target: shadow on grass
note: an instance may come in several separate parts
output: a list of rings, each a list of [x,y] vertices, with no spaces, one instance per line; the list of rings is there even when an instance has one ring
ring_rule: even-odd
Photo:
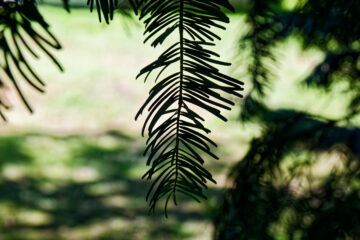
[[[143,144],[117,131],[110,132],[94,136],[75,135],[69,136],[57,136],[42,134],[26,134],[18,136],[0,136],[0,150],[2,155],[0,163],[1,176],[0,187],[0,239],[97,239],[180,239],[193,238],[197,233],[187,228],[185,222],[190,221],[198,225],[199,231],[209,223],[210,210],[205,208],[205,204],[197,204],[185,199],[182,206],[170,209],[170,219],[165,219],[161,211],[152,216],[148,216],[148,207],[144,199],[149,183],[141,180],[141,176],[145,169],[143,155]],[[217,190],[213,189],[208,191],[211,196],[219,194]]]

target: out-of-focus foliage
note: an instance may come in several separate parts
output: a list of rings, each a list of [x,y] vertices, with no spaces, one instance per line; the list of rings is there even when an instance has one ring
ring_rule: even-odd
[[[357,18],[360,14],[360,6],[357,1],[317,1],[300,1],[297,7],[290,11],[281,8],[280,1],[255,1],[247,15],[250,29],[248,34],[240,41],[252,49],[249,54],[253,60],[249,69],[254,88],[246,98],[242,111],[242,119],[246,122],[259,122],[263,127],[262,135],[252,140],[249,150],[242,160],[235,166],[230,175],[230,179],[235,185],[226,192],[216,223],[215,239],[360,239],[360,185],[360,130],[359,125],[360,87],[359,76],[360,24]],[[324,52],[325,57],[301,83],[309,87],[322,88],[330,94],[341,84],[342,88],[351,98],[348,104],[346,114],[336,119],[332,119],[312,113],[300,112],[290,108],[286,109],[270,110],[262,99],[272,91],[268,87],[277,77],[271,74],[272,64],[277,64],[272,49],[274,45],[293,36],[300,38],[304,49],[316,48]]]
[[[336,122],[323,118],[316,118],[308,114],[291,110],[284,110],[270,111],[264,107],[257,115],[258,120],[266,122],[262,136],[253,140],[250,145],[250,149],[243,159],[232,171],[230,176],[234,181],[235,187],[228,191],[221,211],[221,215],[216,224],[217,228],[216,239],[276,239],[282,234],[295,239],[331,239],[335,236],[345,240],[345,236],[352,236],[354,240],[360,233],[358,226],[360,222],[359,187],[360,128],[354,128],[347,126],[338,126]],[[316,172],[316,165],[320,161],[318,154],[324,152],[329,152],[326,159],[327,163],[321,163],[332,169],[330,174],[325,177],[319,177]],[[307,151],[303,156],[294,156],[295,152]],[[283,229],[275,229],[277,224],[282,225]],[[288,155],[292,155],[290,164]]]

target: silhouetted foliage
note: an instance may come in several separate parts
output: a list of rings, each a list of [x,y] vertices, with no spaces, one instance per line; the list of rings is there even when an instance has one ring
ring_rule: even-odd
[[[10,84],[15,88],[28,110],[32,112],[32,109],[20,87],[18,81],[22,79],[39,92],[44,92],[45,84],[36,73],[32,66],[29,64],[24,52],[28,53],[35,58],[39,57],[38,50],[46,55],[62,70],[61,65],[47,48],[60,49],[60,44],[49,30],[49,26],[40,14],[34,1],[0,1],[0,21],[1,26],[0,39],[1,64],[2,74],[0,78],[0,87],[5,88]],[[3,109],[8,109],[9,105],[6,100],[3,92],[0,96],[0,116],[5,120]],[[40,25],[41,31],[35,29],[33,25]]]
[[[263,128],[261,136],[253,139],[249,150],[242,160],[233,168],[229,177],[234,185],[226,193],[216,221],[215,239],[358,239],[360,235],[360,200],[360,189],[358,184],[360,173],[360,130],[357,126],[359,113],[359,49],[360,25],[357,19],[360,13],[360,6],[357,1],[303,1],[292,11],[283,10],[275,1],[254,1],[251,9],[247,15],[251,31],[242,39],[252,49],[250,54],[254,61],[248,73],[252,76],[254,88],[246,98],[242,111],[243,122],[259,122]],[[274,58],[271,63],[276,64],[276,59],[272,53],[272,46],[291,36],[296,36],[302,41],[304,49],[314,47],[323,51],[327,55],[324,59],[303,82],[310,87],[323,88],[330,93],[339,82],[346,83],[346,91],[352,99],[349,104],[345,115],[337,119],[332,119],[290,109],[270,110],[261,99],[272,91],[267,87],[275,77],[271,75],[271,67],[267,58]],[[314,170],[324,157],[326,152],[326,162],[323,166],[331,168],[326,176],[319,176]]]
[[[218,54],[204,47],[215,45],[211,42],[221,38],[213,32],[212,28],[226,29],[219,23],[228,23],[230,19],[221,11],[221,7],[234,10],[227,0],[216,1],[178,0],[167,1],[155,0],[147,1],[132,1],[135,11],[145,23],[145,42],[151,39],[153,40],[151,46],[155,47],[167,40],[174,31],[178,31],[178,40],[167,49],[158,59],[141,70],[137,77],[145,76],[145,82],[153,72],[159,70],[156,78],[157,84],[151,89],[149,97],[141,108],[136,117],[137,119],[147,108],[149,113],[146,118],[142,133],[144,135],[146,127],[148,137],[146,153],[150,152],[147,164],[152,166],[143,177],[149,179],[156,177],[151,186],[147,196],[150,206],[150,211],[154,211],[158,200],[165,198],[165,214],[170,198],[177,205],[176,194],[181,193],[199,201],[199,197],[207,199],[203,193],[207,180],[215,182],[210,173],[203,167],[204,161],[201,152],[218,159],[211,151],[211,145],[216,147],[216,144],[204,135],[210,132],[201,122],[205,120],[195,108],[203,109],[225,121],[227,119],[221,114],[220,109],[230,110],[234,103],[226,98],[221,94],[228,94],[240,97],[243,83],[219,72],[217,65],[229,65],[231,64],[214,59]],[[179,70],[172,70],[173,65],[177,66]]]
[[[3,74],[0,77],[0,86],[2,90],[0,97],[0,117],[4,120],[6,120],[3,110],[11,108],[6,100],[6,90],[10,83],[18,93],[22,101],[30,112],[33,111],[19,84],[19,80],[24,80],[32,87],[40,92],[45,92],[45,84],[38,75],[33,67],[25,56],[29,53],[32,58],[40,58],[40,52],[54,62],[57,67],[62,71],[63,69],[61,65],[56,59],[50,49],[60,49],[61,46],[59,42],[49,29],[49,25],[38,10],[37,2],[34,0],[0,0],[0,23],[1,27],[0,38],[0,50],[2,57],[1,69]],[[87,3],[91,12],[95,6],[98,13],[99,21],[104,18],[107,23],[112,19],[118,4],[118,0],[89,0]],[[63,0],[63,5],[66,10],[70,11],[69,0]],[[40,30],[36,27],[40,25]]]

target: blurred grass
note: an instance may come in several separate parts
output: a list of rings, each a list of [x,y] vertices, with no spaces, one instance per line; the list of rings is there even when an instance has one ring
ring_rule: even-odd
[[[155,216],[148,216],[145,199],[148,183],[140,180],[146,168],[142,152],[145,146],[145,140],[139,136],[143,119],[135,123],[134,116],[145,99],[152,83],[143,84],[141,80],[134,81],[138,71],[156,57],[165,47],[154,50],[147,45],[143,45],[142,26],[128,19],[117,16],[111,25],[99,24],[95,13],[90,14],[87,9],[74,9],[70,15],[60,8],[43,6],[41,10],[65,49],[56,54],[65,67],[65,73],[61,74],[45,59],[35,62],[41,75],[48,85],[46,95],[39,95],[28,88],[28,95],[36,111],[31,117],[14,97],[10,99],[17,107],[7,115],[10,122],[0,128],[1,175],[0,180],[0,239],[47,239],[142,239],[210,239],[212,232],[211,217],[219,203],[219,197],[226,182],[226,174],[233,163],[239,160],[246,151],[251,138],[261,132],[256,124],[243,126],[238,120],[240,101],[232,112],[224,114],[230,119],[226,124],[212,117],[208,119],[208,127],[213,130],[211,136],[220,145],[216,152],[221,157],[220,161],[209,160],[207,166],[214,174],[219,185],[210,185],[209,200],[199,204],[187,200],[178,207],[171,207],[170,218],[166,220],[160,211]],[[320,91],[294,87],[323,57],[316,49],[302,53],[296,39],[291,39],[279,46],[280,62],[277,71],[278,78],[273,88],[274,92],[266,101],[274,108],[293,108],[335,117],[341,115],[346,97],[340,93],[335,98]],[[217,50],[225,60],[233,62],[238,50],[237,39],[244,30],[243,16],[232,16],[230,25],[217,46]],[[241,64],[225,70],[234,76],[239,76],[244,70]]]
[[[197,235],[201,236],[205,230],[210,228],[205,208],[206,204],[195,205],[186,201],[181,208],[171,208],[171,219],[167,220],[159,213],[153,216],[147,216],[147,208],[144,198],[144,192],[147,187],[147,183],[139,179],[139,174],[144,170],[142,152],[144,147],[135,140],[119,132],[112,131],[94,136],[78,135],[60,136],[41,134],[25,134],[0,137],[0,151],[5,158],[1,160],[0,203],[0,239],[183,239]],[[197,227],[193,229],[189,222],[193,222]],[[214,194],[219,191],[214,189],[208,192]]]

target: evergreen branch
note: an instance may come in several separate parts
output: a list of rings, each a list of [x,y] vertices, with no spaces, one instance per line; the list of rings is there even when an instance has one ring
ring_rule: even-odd
[[[220,110],[224,109],[229,110],[234,103],[219,94],[222,92],[240,97],[243,83],[235,79],[220,73],[216,66],[230,64],[214,59],[220,55],[204,47],[215,45],[211,42],[221,37],[212,32],[212,28],[225,28],[219,23],[228,23],[229,19],[221,10],[222,6],[232,10],[228,2],[224,0],[199,1],[195,0],[173,0],[169,1],[153,0],[135,0],[131,2],[135,12],[145,24],[145,42],[152,39],[151,45],[155,47],[164,42],[177,28],[179,40],[162,53],[157,60],[142,69],[137,77],[145,76],[145,82],[153,72],[157,71],[156,84],[151,90],[148,98],[138,112],[136,120],[147,108],[148,112],[142,132],[143,136],[146,129],[148,134],[147,147],[144,154],[148,154],[147,165],[152,165],[142,178],[154,179],[146,198],[150,206],[150,212],[154,212],[157,202],[162,198],[166,199],[165,204],[165,213],[167,217],[167,207],[171,197],[177,205],[177,198],[176,193],[181,193],[197,201],[201,198],[206,199],[202,189],[207,188],[205,182],[210,181],[215,182],[211,174],[203,167],[204,161],[201,152],[218,159],[211,151],[211,147],[217,145],[203,134],[211,132],[203,126],[204,118],[199,115],[195,109],[203,109],[226,121]],[[174,65],[179,65],[179,71],[175,72],[169,69]]]
[[[62,66],[47,48],[60,49],[61,45],[49,30],[49,26],[45,21],[38,10],[35,1],[12,1],[0,1],[0,22],[2,26],[0,33],[0,46],[2,75],[0,77],[0,88],[6,88],[8,80],[17,92],[22,101],[29,111],[32,112],[32,109],[25,96],[19,84],[19,80],[22,79],[29,85],[36,90],[40,92],[44,92],[45,83],[40,78],[35,71],[26,58],[25,51],[35,58],[39,58],[39,54],[33,49],[37,49],[45,55],[62,71]],[[0,97],[0,115],[5,121],[6,119],[2,111],[4,109],[9,109],[9,105],[2,94]],[[35,24],[39,25],[42,29],[39,31],[32,26]]]

